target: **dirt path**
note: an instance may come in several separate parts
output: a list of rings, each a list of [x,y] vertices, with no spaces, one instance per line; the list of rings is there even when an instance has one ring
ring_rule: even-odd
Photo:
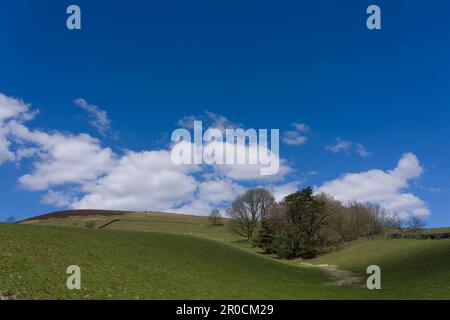
[[[333,281],[330,285],[342,286],[345,285],[361,285],[363,282],[363,278],[353,275],[351,272],[339,269],[338,266],[325,264],[321,265],[316,265],[308,263],[301,263],[300,265],[305,267],[316,268],[324,269]]]

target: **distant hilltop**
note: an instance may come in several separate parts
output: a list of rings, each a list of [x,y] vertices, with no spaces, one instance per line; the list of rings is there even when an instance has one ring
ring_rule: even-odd
[[[25,219],[19,222],[23,222],[37,220],[45,220],[53,218],[64,218],[74,216],[114,216],[127,214],[133,212],[131,211],[105,210],[87,209],[81,209],[79,210],[73,210],[57,211],[42,215],[32,217]]]

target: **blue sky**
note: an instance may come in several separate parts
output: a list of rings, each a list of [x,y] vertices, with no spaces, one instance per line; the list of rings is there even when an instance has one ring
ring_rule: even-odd
[[[429,210],[429,226],[450,225],[448,206],[450,177],[448,139],[450,135],[450,83],[449,2],[443,1],[377,1],[382,13],[382,30],[371,31],[366,28],[366,7],[373,2],[299,1],[226,1],[173,1],[161,3],[131,0],[125,1],[17,1],[3,5],[0,14],[0,94],[30,105],[27,112],[40,111],[33,119],[22,123],[35,137],[12,134],[8,137],[14,157],[0,164],[0,221],[11,215],[21,218],[79,204],[108,203],[126,207],[133,199],[122,190],[99,191],[107,180],[121,184],[117,176],[128,175],[127,164],[143,161],[141,168],[149,175],[147,181],[126,181],[122,186],[128,190],[149,188],[180,190],[179,201],[167,198],[150,189],[135,202],[137,206],[149,209],[208,210],[212,206],[226,207],[228,199],[248,186],[264,185],[275,191],[311,185],[319,188],[334,180],[327,190],[347,185],[346,173],[354,173],[367,184],[385,184],[384,176],[379,177],[374,169],[382,170],[394,186],[378,195],[383,203],[401,197]],[[181,172],[155,180],[151,170],[167,170],[157,164],[150,166],[169,147],[169,136],[181,118],[193,115],[214,123],[219,116],[249,128],[279,128],[282,133],[295,130],[293,123],[306,124],[309,129],[296,134],[307,137],[307,142],[297,145],[281,144],[280,154],[290,168],[289,173],[273,181],[243,180],[209,172]],[[36,168],[54,164],[49,141],[80,138],[80,134],[88,135],[86,150],[96,157],[103,152],[103,158],[94,160],[111,167],[107,172],[97,169],[80,178],[55,178],[40,186],[23,179],[27,174],[39,180],[43,173]],[[73,101],[81,98],[96,111],[104,111],[111,126],[101,133],[92,123],[93,115]],[[69,31],[65,26],[67,5],[78,4],[82,12],[82,31]],[[401,158],[414,169],[406,175],[390,176]],[[16,154],[23,144],[36,152],[20,159]],[[36,143],[37,133],[46,133],[48,141]],[[369,154],[358,155],[358,145],[362,145]],[[168,183],[179,179],[184,182],[174,187]],[[344,197],[359,196],[357,191]],[[343,196],[341,190],[336,190],[337,196]],[[341,148],[335,148],[339,139]]]

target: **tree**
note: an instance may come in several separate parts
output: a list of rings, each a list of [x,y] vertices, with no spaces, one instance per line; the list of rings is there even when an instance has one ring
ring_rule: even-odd
[[[273,232],[271,228],[270,221],[267,219],[261,221],[261,229],[259,230],[257,242],[257,246],[263,249],[267,253],[271,253],[273,252],[272,247],[272,245],[274,238]]]
[[[327,226],[327,241],[329,245],[334,245],[364,237],[372,236],[383,232],[385,227],[389,225],[397,225],[398,221],[390,217],[387,211],[378,205],[368,204],[364,204],[354,201],[345,206],[340,202],[327,195],[323,194],[315,197],[323,200],[325,202],[326,210],[329,216]]]
[[[282,256],[289,258],[293,258],[301,256],[306,257],[310,257],[316,255],[326,239],[324,229],[328,215],[326,209],[326,204],[320,197],[314,197],[312,189],[309,187],[285,197],[286,209],[286,218],[287,222],[278,239],[277,244]]]
[[[265,189],[261,188],[251,189],[241,195],[237,196],[235,200],[232,202],[231,207],[227,209],[227,213],[233,220],[233,224],[235,225],[235,229],[238,234],[247,238],[248,242],[253,243],[254,232],[256,228],[261,220],[266,220],[269,211],[275,200],[271,193]]]
[[[357,239],[361,237],[366,237],[382,233],[383,231],[383,225],[387,212],[381,207],[377,205],[369,204],[363,204],[355,201],[350,204],[349,208],[351,219],[351,223],[350,227],[352,235],[353,240]]]
[[[10,216],[4,221],[8,223],[12,223],[16,221],[16,218],[12,216]]]
[[[417,232],[421,229],[422,229],[426,226],[426,222],[419,217],[415,216],[413,217],[411,217],[408,224],[410,228],[413,232]]]
[[[386,216],[386,217],[384,221],[384,227],[392,229],[396,229],[400,231],[402,230],[402,222],[398,215],[399,214],[394,214],[391,216]]]
[[[211,225],[214,226],[223,226],[223,220],[219,210],[217,209],[213,209],[210,214],[208,218]]]

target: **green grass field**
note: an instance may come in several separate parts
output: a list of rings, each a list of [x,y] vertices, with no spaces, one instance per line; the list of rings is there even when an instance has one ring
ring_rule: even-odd
[[[343,250],[314,260],[316,264],[330,264],[337,265],[342,269],[350,271],[357,275],[364,276],[368,265],[378,265],[382,272],[382,290],[374,292],[377,298],[428,299],[450,299],[450,240],[422,240],[390,239],[388,240],[367,240]]]
[[[282,261],[259,253],[228,231],[227,227],[210,227],[205,217],[158,214],[132,213],[120,216],[70,217],[70,218],[29,221],[24,224],[0,224],[0,297],[12,299],[229,299],[450,299],[450,240],[365,240],[338,252],[309,261],[314,264],[332,264],[357,276],[366,277],[365,271],[369,264],[378,264],[382,270],[382,290],[370,291],[364,287],[365,283],[339,286],[324,269],[300,266],[301,261]],[[73,264],[80,266],[82,273],[82,290],[71,291],[66,288],[66,267]],[[101,230],[86,228],[86,221],[94,221],[97,227],[116,218],[122,219]]]

